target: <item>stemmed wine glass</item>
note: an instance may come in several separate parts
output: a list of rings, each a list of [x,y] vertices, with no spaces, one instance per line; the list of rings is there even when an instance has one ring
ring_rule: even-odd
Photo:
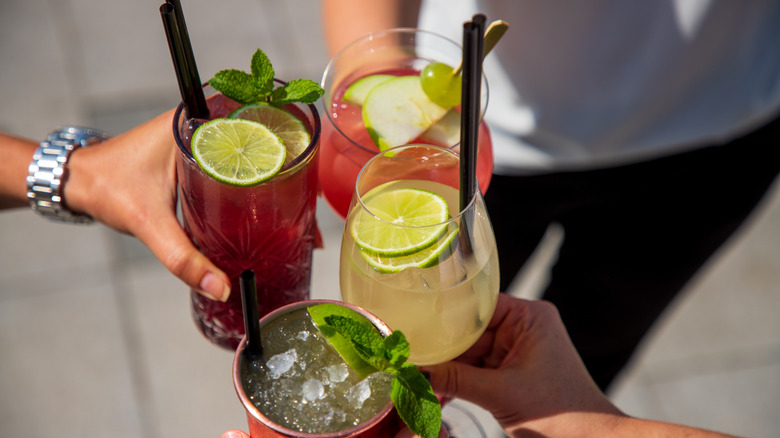
[[[499,276],[496,242],[481,193],[476,189],[474,196],[461,209],[459,199],[459,155],[450,149],[430,145],[414,144],[388,149],[368,161],[358,176],[343,235],[340,260],[340,286],[343,300],[362,307],[377,315],[393,329],[404,333],[411,346],[410,362],[420,365],[438,364],[453,359],[471,347],[484,331],[494,312],[499,291]]]
[[[340,259],[340,286],[343,300],[369,310],[383,320],[394,330],[402,330],[410,345],[410,362],[420,365],[438,364],[455,358],[472,346],[485,330],[494,312],[499,291],[498,259],[495,238],[480,190],[474,190],[474,194],[462,208],[459,194],[460,156],[450,149],[431,145],[413,144],[389,149],[370,159],[358,175],[343,235]],[[444,409],[442,415],[443,426],[459,436],[485,436],[481,425],[473,419],[466,421],[462,414],[452,409]]]
[[[340,217],[346,218],[357,175],[368,160],[378,153],[379,149],[370,136],[360,106],[346,97],[351,86],[361,80],[374,76],[418,76],[425,66],[433,62],[440,62],[454,66],[460,63],[462,58],[462,49],[460,44],[438,34],[420,29],[399,28],[379,31],[365,35],[344,48],[330,60],[324,72],[321,85],[326,90],[323,99],[324,110],[320,148],[319,177],[322,196]],[[455,120],[454,127],[446,123],[437,123],[411,142],[430,144],[446,147],[460,153],[459,130],[457,126],[460,107],[450,110],[441,122]],[[492,175],[493,159],[491,136],[487,124],[483,121],[479,127],[479,142],[477,146],[477,176],[483,193],[488,187]],[[481,86],[482,92],[480,106],[484,112],[488,99],[487,80],[483,76]],[[387,102],[388,107],[398,102]]]

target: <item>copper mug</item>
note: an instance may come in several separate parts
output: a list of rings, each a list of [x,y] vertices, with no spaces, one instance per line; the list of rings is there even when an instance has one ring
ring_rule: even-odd
[[[378,413],[370,419],[354,427],[336,432],[319,434],[302,432],[290,429],[276,423],[260,412],[246,393],[242,382],[240,370],[246,341],[245,336],[239,344],[233,362],[233,383],[238,396],[246,411],[251,438],[275,438],[284,437],[307,438],[345,438],[352,437],[375,438],[383,438],[392,437],[403,428],[403,424],[393,406],[391,401]],[[392,331],[387,325],[374,315],[360,307],[338,301],[328,300],[306,300],[283,306],[259,319],[261,328],[267,323],[284,314],[301,308],[323,303],[334,303],[352,309],[367,318],[380,332],[384,336],[388,336]]]

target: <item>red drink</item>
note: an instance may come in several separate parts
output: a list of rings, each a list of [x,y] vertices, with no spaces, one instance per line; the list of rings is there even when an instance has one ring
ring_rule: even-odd
[[[345,218],[354,192],[356,179],[363,165],[379,151],[366,130],[362,117],[361,108],[342,101],[343,95],[348,86],[361,77],[356,77],[344,82],[333,92],[328,110],[329,122],[323,123],[323,141],[320,162],[320,187],[325,198],[331,206],[341,217]],[[493,165],[492,145],[488,128],[484,120],[480,125],[479,134],[477,168],[477,177],[483,194],[487,189],[492,175]],[[444,144],[440,141],[423,135],[409,143],[429,144],[444,147],[450,147],[458,153],[461,145]],[[391,74],[396,76],[419,75],[419,71],[395,69],[397,70],[377,72],[372,74]]]
[[[345,219],[354,190],[357,176],[364,164],[379,151],[364,125],[361,108],[343,101],[344,91],[355,81],[366,76],[378,74],[388,74],[396,76],[419,75],[421,67],[431,61],[444,62],[454,66],[461,61],[461,47],[456,43],[434,33],[411,29],[395,29],[375,33],[354,42],[333,58],[324,73],[322,85],[326,93],[324,105],[329,119],[322,124],[323,138],[320,162],[320,188],[324,197],[338,215]],[[487,189],[492,175],[493,165],[492,145],[488,128],[484,121],[480,125],[479,134],[477,168],[477,177],[483,194]],[[428,144],[451,148],[458,153],[460,145],[456,142],[451,144],[425,134],[409,142]],[[487,104],[487,84],[483,81],[482,89],[483,107]]]
[[[174,134],[179,147],[177,166],[181,212],[184,229],[198,249],[230,277],[232,292],[228,301],[224,303],[206,298],[195,291],[191,292],[193,318],[204,336],[217,345],[234,350],[243,336],[244,328],[238,278],[241,272],[247,269],[253,270],[256,276],[259,307],[261,316],[286,304],[309,298],[312,252],[315,245],[316,228],[315,213],[318,176],[317,155],[320,125],[314,105],[293,104],[283,107],[302,121],[311,136],[312,142],[297,158],[285,164],[280,173],[267,182],[251,187],[235,187],[216,181],[204,173],[192,157],[189,146],[191,133],[201,121],[187,121],[181,104],[174,117]],[[240,105],[218,93],[208,99],[212,118],[224,117]]]

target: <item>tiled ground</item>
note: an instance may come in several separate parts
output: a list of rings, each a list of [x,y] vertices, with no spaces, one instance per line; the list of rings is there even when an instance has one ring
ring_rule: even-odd
[[[169,436],[214,438],[230,427],[244,428],[245,420],[230,380],[231,353],[210,346],[198,336],[190,319],[185,287],[163,269],[138,241],[100,226],[82,227],[51,224],[24,210],[0,214],[0,436],[67,437],[101,436],[158,438]],[[780,429],[780,320],[776,315],[780,300],[780,193],[775,193],[736,241],[719,256],[666,317],[611,397],[630,414],[712,428],[752,437],[775,437]],[[82,0],[1,0],[0,5],[0,129],[38,140],[59,124],[84,124],[117,133],[177,104],[178,93],[156,1]],[[306,77],[318,80],[326,61],[317,6],[313,0],[236,0],[220,3],[203,0],[182,0],[203,79],[224,67],[248,68],[249,55],[259,46],[271,56],[280,77]],[[315,254],[313,296],[337,298],[337,256],[342,224],[323,204],[318,215],[327,247]],[[533,269],[515,293],[530,297],[544,277],[543,270]],[[539,252],[540,263],[554,255],[555,232],[550,234],[550,245]]]

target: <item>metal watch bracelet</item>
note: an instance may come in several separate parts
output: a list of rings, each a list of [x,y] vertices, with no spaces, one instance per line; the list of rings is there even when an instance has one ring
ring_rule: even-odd
[[[63,189],[68,177],[67,162],[72,152],[77,148],[104,141],[111,137],[106,133],[95,129],[73,126],[62,127],[48,135],[35,152],[28,169],[27,184],[27,196],[32,209],[45,217],[54,220],[71,223],[87,224],[93,222],[93,218],[88,215],[71,211],[65,205],[63,199]]]

